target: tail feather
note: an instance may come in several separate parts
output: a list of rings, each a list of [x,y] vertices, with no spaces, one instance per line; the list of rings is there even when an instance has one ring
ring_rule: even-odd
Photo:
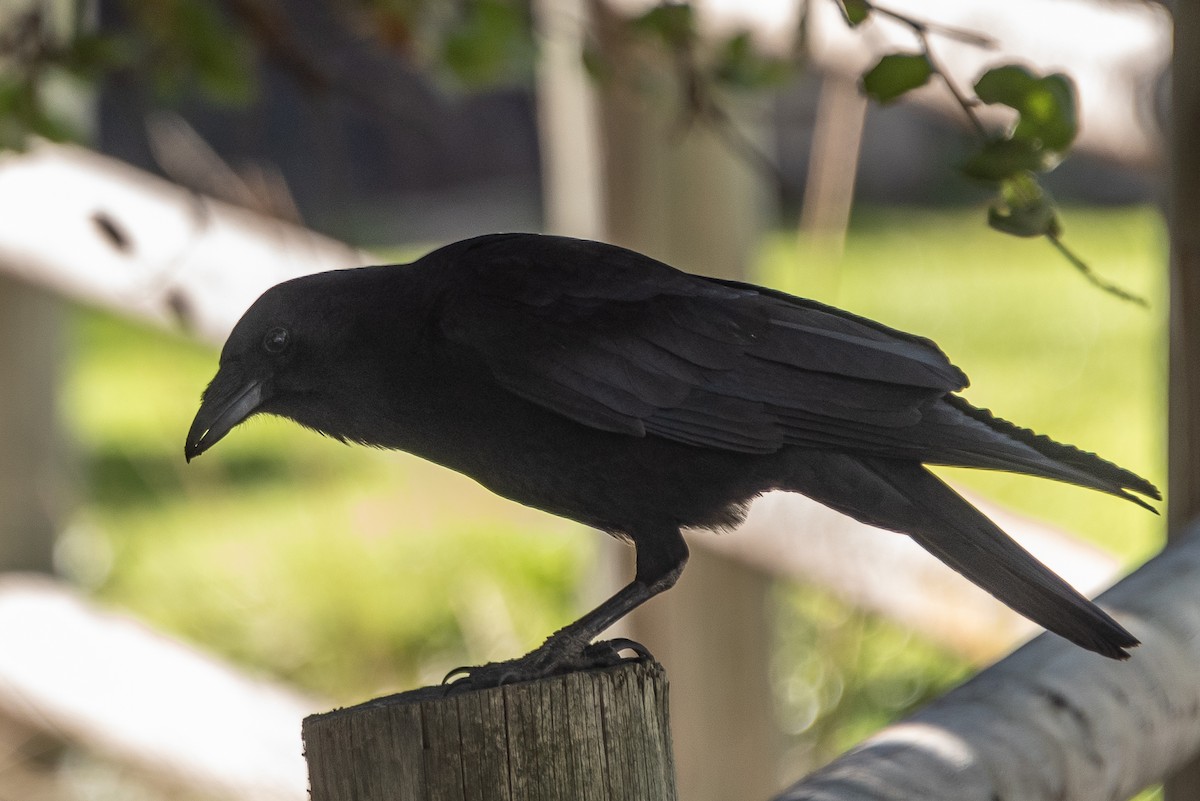
[[[865,523],[907,534],[938,559],[1022,615],[1082,647],[1113,659],[1128,659],[1127,649],[1139,645],[1138,640],[1107,614],[1018,545],[996,525],[918,463],[896,460],[864,458],[827,454],[828,461],[813,471],[810,463],[794,489]]]
[[[950,465],[1008,470],[1067,482],[1116,495],[1157,513],[1154,508],[1132,492],[1160,501],[1161,493],[1151,482],[1092,453],[1064,444],[995,416],[989,410],[974,407],[959,396],[949,395],[943,398],[944,404],[931,408],[924,423],[940,432],[933,440],[939,443],[938,454],[924,461]]]

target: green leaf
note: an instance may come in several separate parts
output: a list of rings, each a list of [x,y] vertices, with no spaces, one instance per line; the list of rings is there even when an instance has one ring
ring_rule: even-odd
[[[1052,238],[1059,237],[1062,230],[1053,201],[1030,172],[1002,180],[999,198],[988,211],[988,225],[999,231],[1021,237],[1048,236]]]
[[[478,87],[492,85],[528,72],[533,64],[533,47],[523,13],[516,4],[497,0],[476,0],[466,4],[464,14],[455,27],[446,35],[442,48],[443,62],[460,82],[468,86]]]
[[[138,52],[129,54],[146,62],[140,69],[149,75],[157,92],[163,97],[177,100],[196,87],[210,100],[235,104],[251,100],[257,90],[254,47],[247,33],[230,22],[217,6],[205,0],[157,0],[153,3],[129,3],[130,18],[129,46]]]
[[[862,77],[863,90],[882,104],[896,99],[905,93],[925,84],[933,73],[932,65],[925,54],[910,54],[897,53],[886,55],[870,70]]]
[[[44,84],[35,82],[26,76],[16,79],[0,75],[0,149],[24,150],[31,135],[58,142],[81,139],[81,134],[64,115],[49,108],[45,97]]]
[[[29,118],[32,114],[33,96],[31,86],[26,82],[0,74],[0,150],[24,150],[30,129]]]
[[[82,34],[74,38],[62,54],[61,63],[66,69],[83,78],[96,79],[109,70],[132,67],[136,59],[136,47],[127,37],[107,34]]]
[[[762,89],[780,85],[788,78],[791,72],[790,65],[785,61],[765,55],[754,46],[753,40],[748,32],[740,32],[729,38],[720,48],[717,54],[713,71],[713,79],[732,87],[742,89]]]
[[[602,84],[611,80],[613,76],[613,70],[604,53],[596,46],[587,43],[581,50],[581,60],[585,71],[592,80]]]
[[[1020,110],[1023,101],[1030,90],[1037,82],[1037,78],[1024,67],[1010,64],[990,69],[980,77],[975,86],[975,93],[980,100],[988,104],[999,103]]]
[[[690,2],[664,2],[655,6],[639,17],[635,18],[631,23],[633,28],[656,36],[670,47],[681,47],[690,44],[696,37],[696,27],[694,10]]]
[[[1011,135],[1015,139],[1038,143],[1044,151],[1059,152],[1068,149],[1078,132],[1075,87],[1070,78],[1061,74],[1039,77],[1020,65],[1006,65],[988,70],[976,83],[975,92],[981,101],[991,104],[998,103],[1015,109],[1020,117]]]
[[[987,181],[1000,181],[1027,172],[1041,171],[1045,166],[1045,154],[1036,142],[1011,139],[993,139],[985,143],[981,149],[960,165],[960,171],[969,177]]]
[[[1066,75],[1054,74],[1041,79],[1028,92],[1020,109],[1021,118],[1012,136],[1029,140],[1038,139],[1047,150],[1062,151],[1068,149],[1078,132],[1078,121],[1075,100],[1076,94],[1073,82]]]
[[[838,7],[848,25],[852,28],[856,27],[866,20],[869,16],[871,9],[870,3],[865,0],[837,0]]]
[[[253,57],[249,42],[239,37],[230,24],[215,6],[194,0],[186,0],[176,5],[173,22],[177,25],[174,46],[180,48],[189,60],[200,87],[211,100],[238,104],[248,102],[255,95]]]

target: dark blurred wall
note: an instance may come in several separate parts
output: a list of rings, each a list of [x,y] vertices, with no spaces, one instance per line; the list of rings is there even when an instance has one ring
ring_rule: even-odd
[[[336,236],[367,245],[448,238],[497,229],[535,229],[540,226],[538,151],[531,89],[504,88],[475,93],[440,90],[403,60],[331,19],[326,4],[315,0],[285,0],[286,20],[271,36],[257,72],[254,99],[245,104],[204,100],[200,91],[185,90],[177,109],[190,125],[236,171],[252,165],[281,173],[305,223]],[[99,145],[104,152],[155,172],[164,173],[148,138],[148,113],[157,105],[152,77],[128,71],[110,80],[101,93]],[[101,0],[101,26],[108,31],[125,26],[120,0]]]

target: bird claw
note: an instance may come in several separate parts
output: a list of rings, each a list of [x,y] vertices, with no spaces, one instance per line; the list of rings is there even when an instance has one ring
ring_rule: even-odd
[[[456,691],[488,689],[527,680],[518,668],[520,659],[503,662],[497,662],[476,666],[460,666],[450,671],[441,681],[446,695]],[[455,675],[460,677],[451,680]]]
[[[474,667],[468,666],[457,667],[446,674],[442,682],[447,693],[463,690],[481,690],[558,675],[574,671],[610,667],[630,661],[652,661],[653,657],[646,647],[626,637],[600,641],[579,647],[569,641],[564,643],[553,638],[537,649],[517,659],[490,663]],[[634,651],[634,656],[623,656],[622,651]]]
[[[591,667],[608,667],[631,661],[653,661],[654,657],[644,645],[628,638],[616,638],[609,640],[605,640],[592,643],[583,649],[582,656],[586,659],[592,659]],[[635,653],[633,657],[622,656],[620,652],[629,650]]]

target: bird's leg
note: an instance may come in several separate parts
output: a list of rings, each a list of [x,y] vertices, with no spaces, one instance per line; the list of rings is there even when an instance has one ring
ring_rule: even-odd
[[[636,549],[636,572],[633,580],[593,610],[550,636],[539,648],[517,659],[470,668],[456,669],[446,679],[461,675],[453,684],[477,689],[507,683],[530,680],[569,671],[613,664],[620,661],[619,651],[634,650],[643,658],[649,657],[648,651],[636,642],[622,638],[611,641],[591,643],[599,634],[647,600],[673,586],[681,573],[688,558],[688,549],[678,529],[656,529],[652,536],[634,538]]]

